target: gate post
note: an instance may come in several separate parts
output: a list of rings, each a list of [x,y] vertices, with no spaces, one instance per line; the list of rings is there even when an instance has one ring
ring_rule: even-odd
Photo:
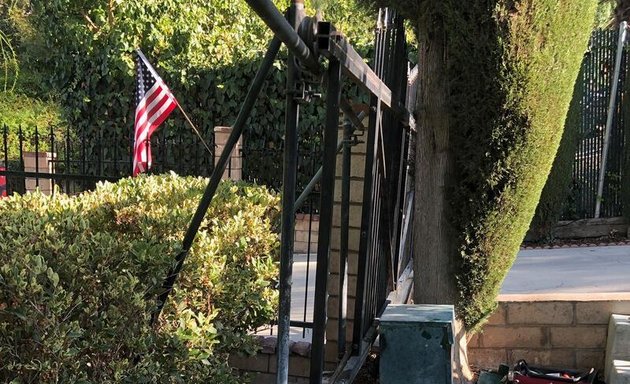
[[[296,188],[298,153],[298,135],[299,105],[296,96],[296,89],[299,69],[296,64],[297,59],[290,50],[287,59],[286,105],[285,120],[285,133],[283,171],[281,240],[279,278],[279,304],[277,354],[277,371],[276,384],[284,384],[288,382],[289,359],[289,340],[291,300],[295,215],[294,210],[296,194]],[[305,16],[303,0],[293,0],[289,11],[288,22],[295,31]]]
[[[311,375],[310,379],[312,384],[321,383],[324,366],[324,353],[325,333],[327,317],[327,306],[328,292],[327,285],[331,236],[332,228],[336,164],[337,140],[339,121],[341,86],[341,66],[338,60],[331,58],[328,67],[327,86],[326,115],[324,131],[324,145],[322,167],[320,215],[318,242],[316,277],[314,310],[313,321],[314,321],[311,360]]]
[[[242,179],[242,136],[240,136],[230,155],[227,166],[222,175],[222,180],[228,179],[238,181]],[[214,163],[216,166],[225,146],[232,131],[232,127],[222,126],[218,126],[214,128],[215,138],[215,148]]]
[[[56,153],[46,152],[38,152],[24,151],[23,156],[24,172],[41,173],[50,174],[54,172],[53,166],[53,162],[56,158]],[[48,178],[30,177],[26,178],[25,177],[26,191],[34,192],[38,187],[43,194],[51,194],[53,190],[53,180]]]

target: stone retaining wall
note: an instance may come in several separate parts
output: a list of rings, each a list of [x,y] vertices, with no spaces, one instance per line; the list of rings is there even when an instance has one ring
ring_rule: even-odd
[[[229,360],[230,366],[239,370],[253,377],[252,384],[276,384],[277,361],[276,348],[277,338],[274,336],[262,336],[258,339],[261,346],[261,350],[256,356],[231,356]],[[307,384],[310,371],[310,356],[311,342],[300,341],[298,342],[291,342],[290,346],[289,369],[289,379],[288,383],[295,384]]]
[[[554,297],[538,298],[533,295],[501,295],[499,306],[484,327],[482,332],[472,337],[468,345],[470,364],[483,368],[495,368],[502,362],[511,366],[521,359],[525,359],[530,365],[535,365],[586,370],[592,367],[600,370],[604,369],[604,361],[608,323],[611,313],[630,313],[630,294],[609,295],[585,295],[581,297],[552,298]]]

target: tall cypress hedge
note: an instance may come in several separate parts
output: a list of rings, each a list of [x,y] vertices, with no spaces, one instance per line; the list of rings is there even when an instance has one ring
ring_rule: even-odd
[[[534,241],[549,240],[554,238],[553,229],[560,219],[563,213],[568,207],[571,196],[571,185],[575,155],[581,136],[579,131],[582,115],[582,108],[581,101],[584,93],[580,75],[575,83],[573,94],[559,147],[546,183],[544,187],[533,219],[527,236]]]
[[[418,0],[413,2],[391,1],[419,23],[444,23],[446,34],[450,112],[448,116],[450,149],[453,161],[453,171],[447,193],[450,205],[448,213],[459,252],[456,281],[459,292],[457,307],[458,315],[470,330],[481,323],[496,306],[495,299],[528,228],[559,144],[574,85],[593,24],[596,5],[596,0],[475,0],[464,3],[455,0],[433,1]]]

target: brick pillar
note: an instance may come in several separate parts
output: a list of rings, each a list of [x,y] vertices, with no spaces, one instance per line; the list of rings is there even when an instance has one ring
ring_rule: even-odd
[[[348,258],[347,278],[348,288],[346,331],[347,348],[351,347],[350,343],[352,339],[354,308],[357,282],[358,260],[361,224],[361,217],[363,197],[363,186],[366,151],[366,143],[361,143],[352,147],[350,193],[349,247]],[[338,361],[337,348],[339,316],[340,252],[341,216],[341,196],[342,152],[337,155],[337,165],[335,185],[333,224],[331,242],[330,267],[328,281],[328,288],[329,296],[327,313],[328,319],[326,333],[326,350],[325,359],[328,366],[334,366]],[[343,140],[343,127],[339,129],[339,140]],[[363,122],[367,128],[367,118]]]
[[[56,159],[56,153],[44,152],[23,152],[24,171],[27,172],[54,173],[53,161]],[[38,186],[41,192],[45,194],[51,194],[53,190],[53,180],[49,179],[40,178],[38,183],[36,178],[25,178],[25,190],[28,192],[32,192],[36,190]]]
[[[230,159],[223,174],[222,179],[229,179],[237,181],[242,179],[242,137],[241,137],[234,148],[231,154]],[[231,127],[218,126],[214,128],[215,136],[215,165],[216,165],[221,155],[232,129]]]

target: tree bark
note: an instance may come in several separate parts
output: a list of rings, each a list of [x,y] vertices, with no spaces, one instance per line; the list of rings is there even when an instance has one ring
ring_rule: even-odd
[[[455,304],[458,297],[456,282],[457,247],[454,234],[448,218],[448,188],[452,177],[453,157],[449,139],[450,135],[449,108],[448,96],[449,92],[447,68],[447,38],[442,20],[438,17],[428,17],[418,23],[419,78],[416,106],[417,132],[415,179],[414,267],[414,303],[419,304]],[[467,383],[472,377],[467,361],[466,332],[461,322],[457,321],[454,325],[455,343],[453,347],[453,365],[454,383]]]

